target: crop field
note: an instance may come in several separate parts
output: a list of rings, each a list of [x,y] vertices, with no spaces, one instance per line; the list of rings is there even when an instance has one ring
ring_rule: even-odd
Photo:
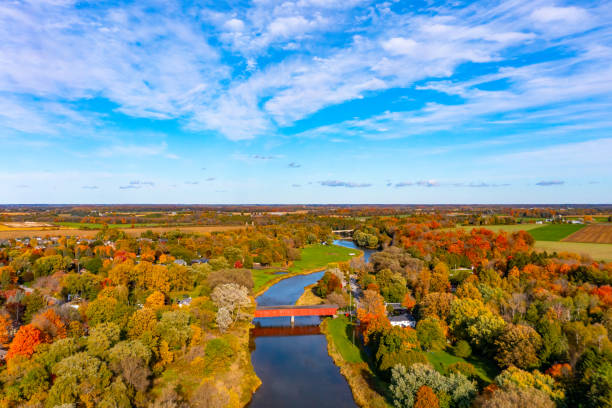
[[[536,241],[560,241],[572,234],[580,230],[585,227],[585,225],[579,224],[550,224],[543,226],[530,230],[529,232]]]
[[[542,227],[542,224],[515,224],[511,225],[497,225],[469,226],[457,226],[459,228],[469,231],[475,228],[483,228],[491,230],[495,232],[504,231],[510,233],[523,230],[528,231]]]
[[[596,243],[603,244],[612,244],[612,224],[597,224],[593,225],[589,225],[575,232],[563,239],[563,241],[570,242]]]
[[[575,253],[581,255],[587,255],[596,260],[612,261],[612,244],[585,243],[581,242],[553,241],[535,241],[535,249],[540,251],[555,252],[559,253],[564,252]]]
[[[20,230],[0,230],[0,239],[23,238],[29,237],[60,236],[76,236],[84,238],[90,238],[95,236],[99,230],[61,229],[46,229],[36,228],[38,229]],[[128,236],[136,237],[146,231],[150,230],[156,233],[160,233],[179,230],[184,232],[205,233],[244,229],[244,226],[175,226],[173,227],[157,227],[127,228],[123,229]]]
[[[91,223],[69,222],[58,222],[54,223],[62,227],[66,227],[74,229],[102,229],[105,224],[97,223]],[[135,228],[148,227],[152,227],[163,226],[163,225],[156,223],[140,223],[134,224]],[[120,228],[131,228],[131,224],[106,224],[109,228],[113,229]]]

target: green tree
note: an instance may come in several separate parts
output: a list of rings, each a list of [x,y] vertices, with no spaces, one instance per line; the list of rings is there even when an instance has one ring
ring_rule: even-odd
[[[434,318],[427,318],[418,322],[416,328],[419,341],[423,350],[430,351],[436,351],[443,350],[446,346],[446,338],[443,327],[441,326],[440,321]]]
[[[64,404],[89,403],[100,401],[104,391],[111,383],[112,374],[104,362],[97,358],[89,355],[83,351],[65,358],[58,363],[52,368],[52,372],[56,377],[50,390],[46,404],[49,408]]]

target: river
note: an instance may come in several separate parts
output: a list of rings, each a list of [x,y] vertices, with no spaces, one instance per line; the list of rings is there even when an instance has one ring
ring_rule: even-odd
[[[333,408],[356,407],[350,388],[331,358],[328,354],[326,337],[319,331],[320,317],[296,317],[294,327],[289,326],[291,321],[287,318],[254,319],[255,328],[251,332],[252,362],[256,373],[262,381],[261,387],[256,391],[249,406],[254,408],[295,407],[299,408],[326,407]],[[324,272],[320,272],[288,278],[277,283],[256,299],[259,305],[283,305],[294,304],[302,294],[305,287],[314,283],[320,279]],[[341,240],[335,244],[357,249],[351,241]]]

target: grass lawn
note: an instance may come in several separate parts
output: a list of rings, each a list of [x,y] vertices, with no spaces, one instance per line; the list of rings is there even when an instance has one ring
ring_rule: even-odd
[[[273,269],[260,269],[258,270],[252,270],[252,275],[254,283],[254,287],[253,291],[256,292],[271,280],[279,277],[278,271]]]
[[[580,254],[580,255],[585,254],[590,256],[595,260],[599,260],[612,261],[612,244],[587,243],[571,242],[549,241],[536,241],[535,245],[535,249],[540,251],[555,252],[568,252]]]
[[[427,358],[437,371],[443,374],[446,374],[446,368],[450,365],[461,361],[466,362],[474,366],[479,377],[484,381],[490,384],[500,371],[494,363],[478,357],[472,356],[467,359],[465,359],[455,356],[444,351],[437,351],[435,352],[430,352],[426,353]]]
[[[529,231],[530,235],[537,241],[559,241],[577,231],[583,228],[586,225],[578,224],[549,224]]]
[[[348,320],[345,316],[341,316],[334,319],[328,319],[328,326],[329,332],[333,340],[334,344],[336,348],[341,354],[345,361],[353,363],[360,363],[364,362],[361,356],[360,350],[348,337],[353,328],[352,324]]]
[[[310,245],[301,250],[301,259],[294,261],[289,270],[292,273],[321,269],[325,268],[330,263],[348,261],[353,257],[349,253],[360,254],[359,250],[333,245],[327,245],[317,244],[315,245]]]

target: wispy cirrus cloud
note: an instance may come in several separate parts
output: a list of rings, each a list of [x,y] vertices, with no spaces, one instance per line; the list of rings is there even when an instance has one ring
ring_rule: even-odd
[[[119,187],[119,189],[140,189],[144,187],[154,187],[155,183],[151,181],[134,180],[129,182],[129,184],[125,185]]]
[[[336,187],[357,188],[363,188],[372,186],[372,184],[370,183],[360,183],[343,181],[335,180],[328,180],[324,181],[320,181],[319,184],[323,186],[332,187]]]
[[[544,181],[541,181],[536,183],[537,186],[542,186],[546,187],[549,186],[553,186],[564,185],[565,183],[564,181],[558,180],[548,180]]]
[[[95,185],[85,185],[80,188],[84,189],[89,190],[94,190],[99,189],[99,187]]]

